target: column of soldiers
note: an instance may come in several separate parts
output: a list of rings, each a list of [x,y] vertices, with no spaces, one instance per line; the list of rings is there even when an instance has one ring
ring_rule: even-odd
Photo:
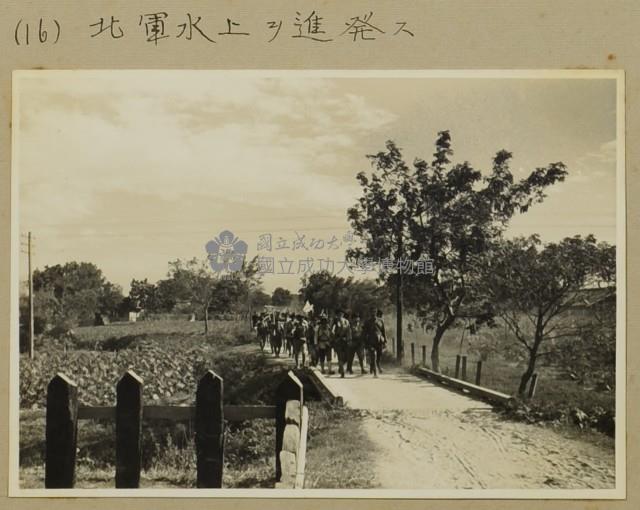
[[[375,377],[381,372],[380,360],[387,343],[386,333],[381,310],[372,309],[363,320],[357,313],[348,318],[344,310],[336,310],[331,322],[326,312],[313,316],[308,316],[286,312],[263,313],[252,317],[252,322],[262,351],[269,342],[272,354],[279,358],[283,348],[288,356],[294,358],[296,368],[306,366],[320,366],[322,373],[335,374],[331,367],[334,355],[337,361],[339,377],[345,377],[345,373],[353,374],[353,363],[357,357],[361,374],[366,374],[365,361],[368,365],[370,373]]]

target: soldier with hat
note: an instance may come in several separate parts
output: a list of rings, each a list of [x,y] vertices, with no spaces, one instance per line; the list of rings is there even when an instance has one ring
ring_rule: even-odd
[[[380,361],[382,354],[387,342],[385,328],[381,310],[372,310],[363,327],[363,332],[364,342],[368,352],[370,371],[377,378],[377,374],[382,372],[380,365]]]
[[[295,367],[299,369],[299,357],[302,356],[302,367],[304,367],[306,360],[305,347],[307,339],[308,325],[302,314],[295,315],[293,322],[292,331],[292,344],[293,354],[295,361]]]
[[[351,340],[348,346],[347,359],[347,371],[349,374],[353,374],[353,363],[356,355],[357,355],[362,375],[367,373],[364,367],[365,352],[365,348],[363,334],[363,326],[359,315],[355,315],[351,322]]]
[[[333,334],[330,327],[327,315],[323,313],[320,317],[319,323],[315,330],[315,340],[314,342],[317,354],[318,360],[321,366],[321,372],[325,374],[325,360],[328,360],[329,368],[329,373],[331,373],[331,360],[330,356],[331,346],[333,339]]]
[[[340,377],[344,379],[345,373],[345,365],[347,361],[347,354],[352,337],[351,334],[351,327],[349,322],[346,318],[343,310],[338,310],[335,324],[333,328],[334,342],[334,347],[338,360]]]

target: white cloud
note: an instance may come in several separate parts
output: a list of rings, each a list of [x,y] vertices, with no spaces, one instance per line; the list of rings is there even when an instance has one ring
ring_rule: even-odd
[[[328,80],[251,79],[243,76],[225,79],[223,75],[190,75],[194,80],[178,74],[133,73],[122,79],[108,73],[58,73],[20,80],[22,129],[19,138],[21,193],[23,219],[30,222],[51,224],[73,222],[91,213],[97,195],[104,192],[132,190],[174,200],[193,194],[209,196],[212,204],[224,201],[316,210],[327,208],[345,208],[352,203],[355,184],[345,184],[340,178],[341,150],[352,146],[357,138],[392,121],[394,116],[369,104],[361,96],[339,94]]]

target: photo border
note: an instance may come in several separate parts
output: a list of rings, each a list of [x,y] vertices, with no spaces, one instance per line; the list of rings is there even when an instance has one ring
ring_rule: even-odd
[[[20,127],[18,118],[19,98],[16,82],[20,77],[38,73],[70,72],[62,69],[42,71],[13,70],[13,113],[11,179],[11,257],[10,386],[9,497],[16,498],[46,497],[51,498],[87,497],[96,498],[269,498],[406,499],[546,499],[556,500],[577,499],[583,500],[622,499],[626,498],[626,458],[627,448],[626,425],[626,277],[626,234],[625,127],[625,73],[621,70],[430,70],[301,70],[141,69],[129,70],[135,72],[194,72],[272,77],[290,76],[297,77],[365,78],[484,79],[561,79],[565,80],[612,79],[616,81],[616,251],[617,261],[616,284],[616,433],[615,437],[616,487],[612,489],[444,489],[307,489],[299,490],[277,489],[152,489],[23,489],[19,487],[18,433],[19,413],[19,364],[18,340],[19,322],[18,314],[20,246],[19,237],[18,211],[19,179],[18,170],[20,154],[16,150]],[[128,72],[120,69],[83,70],[77,72]]]

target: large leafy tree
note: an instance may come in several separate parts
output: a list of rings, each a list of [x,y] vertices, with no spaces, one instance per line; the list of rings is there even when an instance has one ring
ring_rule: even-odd
[[[510,330],[514,339],[526,354],[527,364],[519,384],[518,393],[523,394],[534,371],[538,359],[553,353],[552,346],[566,339],[575,342],[580,336],[585,324],[572,319],[570,311],[584,299],[585,288],[602,287],[605,293],[615,294],[615,274],[616,262],[615,247],[604,243],[597,243],[593,235],[584,238],[576,236],[542,246],[538,236],[504,241],[491,251],[492,256],[483,272],[482,284],[486,287],[496,312]],[[604,341],[615,342],[615,332],[610,330]]]
[[[330,312],[339,308],[356,314],[365,315],[373,308],[383,307],[386,302],[386,290],[370,280],[356,280],[352,277],[345,278],[335,275],[328,271],[320,271],[303,277],[301,281],[301,288],[299,292],[302,301],[307,301],[314,306],[316,313],[324,311]]]
[[[48,304],[51,310],[36,310],[36,314],[49,317],[48,321],[63,322],[69,326],[92,324],[96,312],[112,316],[117,314],[119,306],[123,299],[121,288],[109,282],[98,267],[93,263],[72,261],[61,265],[47,266],[42,270],[36,269],[33,274],[33,283],[36,296],[41,295],[48,295],[50,299],[40,301]]]
[[[146,278],[143,280],[131,279],[129,297],[134,306],[150,311],[156,311],[157,288],[155,284],[151,283]]]
[[[251,311],[259,311],[263,309],[267,305],[271,304],[272,300],[271,296],[262,289],[257,289],[252,293],[251,298]]]
[[[401,151],[393,141],[387,141],[386,150],[368,156],[372,164],[372,173],[360,172],[357,177],[363,193],[354,206],[348,210],[348,217],[355,232],[362,241],[362,246],[350,251],[350,256],[415,261],[428,259],[432,265],[432,272],[424,275],[403,275],[403,270],[391,271],[380,276],[396,288],[398,353],[401,354],[403,284],[414,286],[412,294],[416,297],[418,312],[426,328],[433,331],[431,362],[434,369],[439,371],[439,346],[444,333],[462,316],[476,316],[479,322],[487,319],[486,307],[482,306],[481,288],[476,285],[478,271],[484,262],[487,250],[502,234],[513,214],[526,212],[531,205],[545,198],[544,189],[565,178],[565,165],[559,162],[532,171],[526,178],[516,181],[509,168],[510,153],[502,149],[494,156],[492,170],[485,175],[467,162],[453,164],[450,158],[453,154],[449,131],[438,132],[432,161],[416,159],[411,166],[406,163]]]
[[[273,305],[278,306],[289,306],[291,302],[293,297],[290,291],[281,287],[277,287],[273,292],[271,297],[271,301]]]
[[[301,287],[299,292],[302,302],[307,301],[314,306],[314,310],[318,313],[344,307],[347,303],[345,293],[346,280],[325,270],[303,276],[301,280]]]

